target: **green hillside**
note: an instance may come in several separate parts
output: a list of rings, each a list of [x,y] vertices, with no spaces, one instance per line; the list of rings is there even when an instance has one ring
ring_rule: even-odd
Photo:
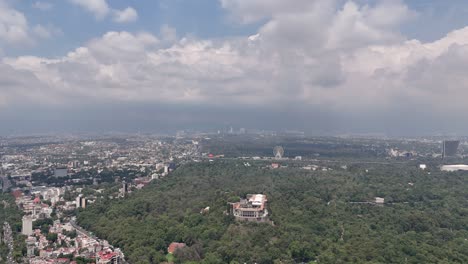
[[[429,175],[412,167],[401,165],[376,165],[367,174],[364,168],[356,165],[346,170],[320,171],[307,171],[299,169],[266,169],[260,164],[245,168],[241,162],[220,162],[185,165],[169,176],[121,200],[101,200],[78,215],[79,223],[122,249],[130,263],[158,263],[166,261],[167,247],[171,242],[184,242],[189,246],[175,253],[175,263],[297,263],[305,262],[332,263],[468,263],[468,175],[460,173],[445,174],[433,172]],[[226,208],[226,202],[244,196],[249,193],[265,193],[268,198],[268,205],[274,225],[250,223],[239,223],[223,213]],[[359,201],[372,201],[376,196],[385,197],[385,206],[349,203]],[[200,210],[209,206],[211,211],[205,215],[200,214]]]

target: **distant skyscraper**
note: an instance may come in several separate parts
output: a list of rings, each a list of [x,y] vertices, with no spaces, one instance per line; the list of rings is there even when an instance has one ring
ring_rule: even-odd
[[[442,142],[442,156],[443,158],[453,156],[455,156],[457,153],[460,142],[461,141],[451,140],[447,140]]]

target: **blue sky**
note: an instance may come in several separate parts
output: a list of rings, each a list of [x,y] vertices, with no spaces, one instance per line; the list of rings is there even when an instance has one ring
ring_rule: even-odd
[[[462,0],[177,0],[0,0],[0,133],[31,132],[40,127],[43,132],[61,122],[71,129],[134,130],[144,127],[151,130],[191,127],[216,127],[232,124],[239,127],[299,129],[314,132],[342,134],[348,132],[435,134],[455,132],[468,135],[467,103],[468,88],[468,1]]]
[[[100,19],[95,19],[92,13],[80,8],[66,0],[62,1],[53,1],[49,0],[35,1],[31,0],[25,1],[10,1],[15,8],[24,13],[31,24],[53,25],[61,29],[62,33],[53,38],[39,43],[33,47],[8,47],[8,54],[17,55],[61,56],[93,38],[100,36],[109,31],[147,31],[155,34],[159,33],[161,26],[168,25],[175,28],[179,34],[184,35],[188,34],[203,38],[217,38],[231,36],[250,35],[255,33],[261,23],[245,24],[237,23],[231,19],[227,10],[223,9],[218,0],[153,0],[149,1],[137,0],[113,0],[108,2],[112,8],[121,9],[131,6],[138,12],[138,20],[134,22],[121,24],[113,22],[110,18]],[[440,38],[455,28],[460,28],[468,25],[468,2],[461,0],[406,0],[406,4],[419,14],[409,23],[402,25],[401,30],[408,38],[414,38],[424,41],[431,41]],[[36,2],[50,3],[53,8],[44,11],[33,7]],[[357,3],[374,4],[379,1],[356,0]]]
[[[407,0],[406,3],[420,14],[420,17],[418,18],[412,23],[405,25],[402,29],[403,32],[407,32],[408,36],[414,38],[430,41],[440,38],[444,35],[453,30],[453,29],[465,27],[468,23],[468,2],[464,0],[411,0]]]
[[[216,0],[153,0],[149,1],[137,0],[117,0],[107,1],[112,8],[121,9],[131,6],[138,12],[138,20],[134,22],[119,24],[108,18],[96,20],[93,14],[72,4],[68,0],[58,1],[47,0],[37,1],[27,1],[15,1],[13,6],[25,14],[31,24],[55,25],[61,29],[63,33],[52,39],[44,41],[33,47],[21,47],[17,49],[10,47],[9,54],[19,55],[26,54],[45,56],[60,56],[93,38],[100,36],[109,31],[147,31],[155,34],[159,34],[161,26],[166,25],[176,28],[178,34],[185,35],[190,34],[202,38],[216,38],[228,36],[247,35],[254,34],[259,24],[249,25],[242,25],[234,23],[228,19],[228,12],[222,8],[220,3]],[[53,6],[50,10],[42,10],[33,7],[36,2],[49,3]]]

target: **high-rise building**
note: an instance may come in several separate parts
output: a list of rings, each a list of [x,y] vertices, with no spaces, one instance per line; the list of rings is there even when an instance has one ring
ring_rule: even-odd
[[[87,201],[85,197],[81,197],[81,206],[82,208],[86,208],[87,205]]]
[[[442,144],[442,156],[443,158],[447,157],[456,156],[460,142],[461,141],[453,140],[444,140]]]
[[[124,180],[122,183],[122,188],[120,190],[120,195],[121,197],[125,197],[129,191],[129,184]]]
[[[33,234],[32,223],[33,221],[31,216],[24,216],[22,219],[22,234],[28,236],[32,235]]]
[[[125,182],[127,181],[123,181],[122,186],[122,190],[124,194],[127,193],[128,193],[128,184]]]
[[[81,206],[81,199],[82,195],[80,194],[76,199],[75,204],[76,202],[76,208],[80,208]]]
[[[85,196],[84,198],[82,194],[80,194],[76,199],[75,204],[76,202],[76,208],[86,208],[87,202]]]

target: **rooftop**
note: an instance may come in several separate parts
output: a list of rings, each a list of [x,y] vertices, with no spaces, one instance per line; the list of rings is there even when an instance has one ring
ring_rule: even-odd
[[[180,243],[174,242],[170,244],[168,248],[168,253],[172,254],[173,253],[178,249],[181,248],[183,248],[187,245],[184,243]]]
[[[104,250],[106,251],[102,251],[98,253],[99,258],[102,260],[110,260],[116,256],[117,256],[117,253],[113,252],[109,250]]]

